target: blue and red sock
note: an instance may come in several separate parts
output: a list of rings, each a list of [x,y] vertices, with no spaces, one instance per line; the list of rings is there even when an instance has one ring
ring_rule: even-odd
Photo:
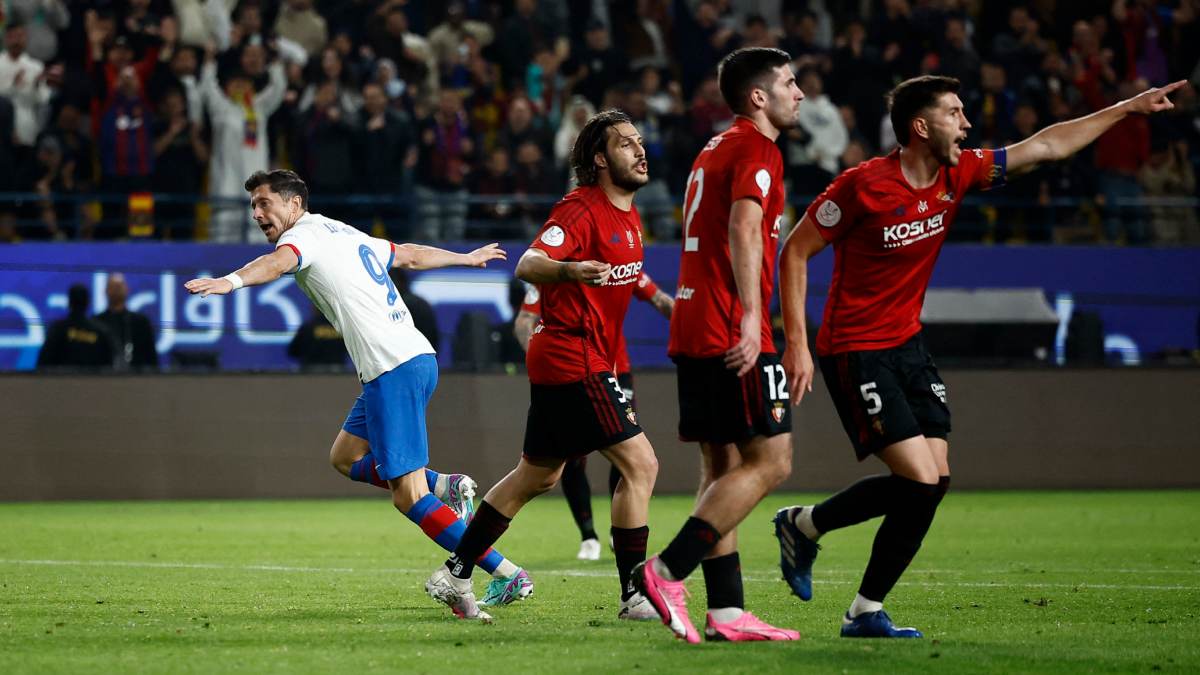
[[[447,551],[452,552],[456,549],[466,528],[466,524],[459,519],[457,514],[432,494],[427,494],[418,501],[405,515],[413,522],[418,525],[427,536]],[[489,547],[477,560],[477,565],[490,574],[494,572],[504,560],[503,555]]]
[[[366,483],[385,489],[390,489],[386,481],[381,478],[375,466],[375,459],[372,453],[367,453],[350,467],[349,478],[354,481]]]
[[[369,452],[351,466],[349,476],[351,480],[370,484],[385,489],[390,489],[388,483],[380,477],[375,466],[375,457]],[[425,475],[429,491],[434,493],[439,473],[426,468]]]

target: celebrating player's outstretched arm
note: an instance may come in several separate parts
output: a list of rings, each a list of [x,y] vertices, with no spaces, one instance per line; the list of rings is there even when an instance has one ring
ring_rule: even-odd
[[[1186,84],[1186,80],[1181,80],[1159,88],[1151,88],[1135,96],[1088,115],[1049,126],[1027,138],[1006,148],[1008,174],[1013,175],[1030,171],[1036,168],[1040,163],[1065,159],[1088,145],[1129,114],[1150,114],[1175,108],[1167,96]]]
[[[491,243],[465,254],[457,253],[434,247],[408,243],[394,245],[394,258],[391,266],[412,270],[425,270],[453,266],[477,267],[484,268],[489,261],[506,259],[507,253],[496,243]]]

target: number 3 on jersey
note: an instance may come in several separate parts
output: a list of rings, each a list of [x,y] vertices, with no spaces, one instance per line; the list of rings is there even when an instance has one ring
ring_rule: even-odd
[[[367,272],[375,282],[386,287],[388,291],[387,298],[388,305],[394,305],[399,296],[397,290],[388,273],[386,268],[371,248],[364,244],[359,246],[359,255]]]
[[[703,192],[704,168],[696,168],[689,176],[685,190],[684,221],[684,252],[694,252],[699,250],[699,236],[689,236],[690,226],[700,204]],[[696,187],[692,190],[693,183]]]

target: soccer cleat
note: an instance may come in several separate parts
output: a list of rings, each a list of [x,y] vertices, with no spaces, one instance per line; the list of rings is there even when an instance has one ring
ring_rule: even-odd
[[[660,618],[656,610],[646,597],[639,593],[635,593],[627,599],[621,600],[618,618],[622,620],[643,621],[659,620]]]
[[[601,548],[598,540],[594,538],[582,540],[576,559],[590,561],[599,561]]]
[[[469,523],[474,516],[475,508],[473,502],[477,487],[477,483],[467,475],[461,474],[449,474],[446,479],[447,489],[443,501],[465,522]]]
[[[478,608],[469,580],[459,580],[454,578],[444,566],[440,566],[427,581],[425,587],[428,594],[434,599],[447,605],[459,619],[479,620],[485,623],[491,623],[492,617]]]
[[[793,507],[778,510],[773,520],[775,527],[775,535],[779,542],[781,554],[780,565],[783,577],[795,595],[806,602],[812,598],[812,564],[820,549],[819,545],[808,538],[793,522],[790,513]]]
[[[764,622],[749,612],[744,612],[736,619],[726,623],[716,623],[710,613],[706,617],[705,638],[709,641],[779,641],[798,640],[801,636],[799,632],[793,630],[775,627]]]
[[[683,581],[671,581],[664,578],[654,570],[654,563],[659,560],[657,555],[635,566],[632,571],[631,580],[635,590],[649,601],[661,619],[663,624],[668,626],[677,637],[693,644],[700,643],[700,637],[687,613],[686,598],[688,592]]]
[[[485,606],[496,606],[507,605],[532,595],[534,587],[531,577],[522,569],[518,569],[518,571],[509,577],[493,578],[489,584],[484,596],[480,603]]]
[[[841,632],[841,637],[862,638],[922,638],[923,634],[917,629],[910,627],[896,627],[888,615],[883,609],[875,612],[867,612],[852,618],[848,614],[843,617]]]

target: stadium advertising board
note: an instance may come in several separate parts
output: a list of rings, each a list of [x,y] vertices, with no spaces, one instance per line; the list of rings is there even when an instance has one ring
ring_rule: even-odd
[[[66,290],[78,282],[91,289],[91,313],[105,309],[104,287],[109,273],[124,272],[130,287],[129,308],[147,314],[157,328],[157,348],[163,363],[174,350],[218,352],[221,368],[233,370],[284,370],[295,367],[284,352],[295,330],[314,310],[291,277],[224,297],[188,296],[182,283],[195,276],[221,276],[267,250],[264,246],[149,243],[107,244],[23,244],[0,247],[0,371],[33,369],[48,324],[66,314]],[[933,276],[932,288],[1042,288],[1064,327],[1074,309],[1097,311],[1104,323],[1107,347],[1133,364],[1165,348],[1196,348],[1200,300],[1200,250],[1093,247],[1001,247],[948,244]],[[490,265],[487,270],[451,269],[411,274],[411,288],[434,306],[442,336],[439,352],[443,365],[450,365],[454,330],[464,312],[483,311],[499,324],[512,318],[507,285],[525,242],[506,244],[511,260]],[[634,301],[625,327],[634,366],[668,366],[665,350],[667,324],[649,305]],[[680,251],[677,245],[647,246],[645,268],[665,290],[673,289]],[[819,321],[832,265],[832,254],[824,254],[811,261],[809,314]]]

